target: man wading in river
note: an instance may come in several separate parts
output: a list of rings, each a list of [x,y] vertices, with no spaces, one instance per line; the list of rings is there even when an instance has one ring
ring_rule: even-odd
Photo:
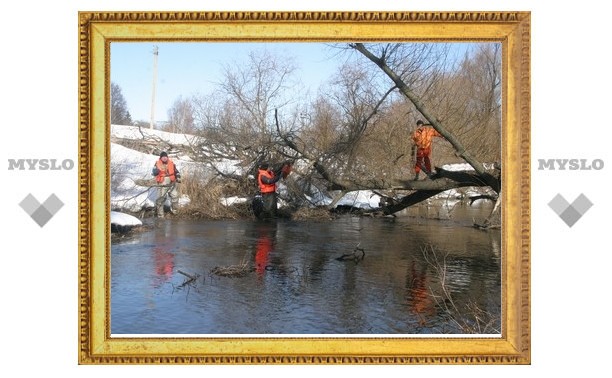
[[[285,161],[280,167],[275,170],[266,162],[259,165],[258,172],[258,177],[257,179],[262,200],[262,212],[257,216],[264,219],[269,218],[276,218],[277,209],[276,184],[281,178],[286,178],[291,171],[291,162]]]
[[[160,155],[153,168],[152,173],[158,185],[158,197],[156,201],[156,209],[157,217],[164,218],[164,205],[166,201],[166,196],[170,196],[171,202],[170,213],[175,214],[178,207],[178,193],[176,185],[180,180],[180,174],[174,162],[169,158],[167,153],[164,150]]]

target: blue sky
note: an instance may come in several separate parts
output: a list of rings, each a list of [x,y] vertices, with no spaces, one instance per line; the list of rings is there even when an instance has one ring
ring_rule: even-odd
[[[111,42],[111,81],[120,86],[132,119],[149,122],[151,117],[153,70],[154,62],[153,55],[154,47],[158,46],[157,75],[155,101],[155,122],[167,121],[167,111],[180,96],[187,98],[197,93],[208,94],[223,77],[222,67],[248,61],[249,52],[266,50],[274,56],[292,56],[298,68],[297,76],[310,90],[311,95],[315,95],[321,84],[329,79],[351,54],[338,54],[338,50],[324,43],[302,42],[243,43],[229,42],[168,42],[164,43],[148,42]],[[467,45],[457,43],[456,47],[457,51],[464,51]],[[357,59],[366,59],[356,54],[352,54]]]
[[[151,116],[153,72],[154,61],[153,56],[154,45],[158,47],[155,121],[163,121],[167,119],[167,111],[179,96],[185,98],[197,93],[205,94],[210,92],[216,83],[222,80],[222,67],[228,64],[246,62],[250,52],[264,49],[275,55],[294,57],[298,68],[298,78],[315,93],[320,84],[334,74],[337,67],[347,58],[339,59],[335,56],[338,52],[323,43],[208,43],[196,42],[190,43],[176,42],[164,43],[142,42],[112,42],[111,47],[111,81],[120,86],[133,120],[149,121]]]

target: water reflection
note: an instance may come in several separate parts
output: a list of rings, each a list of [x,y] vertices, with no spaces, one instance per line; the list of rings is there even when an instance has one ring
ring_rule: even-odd
[[[174,254],[170,251],[176,243],[175,237],[170,232],[167,225],[162,224],[164,227],[159,230],[164,232],[154,232],[154,243],[155,247],[153,248],[154,270],[154,287],[158,287],[172,278],[174,267]]]
[[[473,209],[467,209],[464,223],[457,219],[444,221],[407,217],[393,220],[349,217],[327,222],[281,220],[272,222],[241,221],[151,221],[149,230],[134,236],[135,240],[124,240],[111,244],[111,330],[113,334],[378,334],[465,333],[451,322],[443,307],[432,295],[441,295],[443,286],[458,307],[472,302],[493,314],[501,313],[501,232],[485,232],[469,227]],[[220,277],[210,274],[213,267],[235,265],[243,262],[253,264],[253,272],[242,277]],[[176,293],[184,278],[179,271],[201,275],[190,292]],[[364,249],[365,257],[360,261],[338,261],[336,257],[354,250],[356,246]],[[444,266],[444,283],[435,261]],[[425,248],[435,251],[435,256],[426,259]]]
[[[436,311],[434,306],[434,302],[430,292],[430,286],[428,281],[427,268],[426,264],[417,264],[416,260],[412,260],[407,271],[406,280],[406,287],[407,291],[406,296],[407,304],[412,313],[416,314],[419,318],[421,325],[425,325],[425,318],[434,315]]]
[[[155,271],[157,279],[155,285],[157,287],[171,279],[173,273],[174,267],[174,255],[166,250],[163,246],[153,248],[154,255]]]
[[[256,227],[257,238],[255,246],[255,269],[259,277],[263,276],[269,264],[270,255],[274,249],[276,234],[276,222],[257,222],[255,227]]]

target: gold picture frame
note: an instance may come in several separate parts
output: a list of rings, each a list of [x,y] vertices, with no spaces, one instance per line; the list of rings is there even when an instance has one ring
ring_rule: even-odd
[[[242,12],[79,12],[79,281],[79,327],[78,360],[81,364],[530,364],[530,23],[530,12],[349,12],[301,12],[246,11]],[[284,337],[213,338],[175,337],[112,338],[110,332],[110,278],[109,139],[110,118],[107,110],[110,96],[109,55],[111,41],[348,41],[494,41],[502,43],[503,89],[503,149],[502,255],[502,334],[500,338],[457,337],[433,338],[390,337],[306,338]]]

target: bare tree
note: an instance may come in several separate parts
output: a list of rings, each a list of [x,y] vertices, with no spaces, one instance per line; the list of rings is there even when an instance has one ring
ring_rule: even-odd
[[[185,99],[181,96],[179,96],[168,111],[168,125],[166,126],[166,130],[174,133],[192,133],[195,131],[194,126],[194,109],[193,102],[189,99]]]
[[[206,142],[192,148],[195,160],[208,163],[213,169],[220,160],[231,161],[242,169],[240,174],[217,171],[219,175],[247,184],[251,184],[248,174],[256,171],[257,164],[263,160],[282,158],[282,148],[279,144],[275,129],[274,110],[280,108],[289,109],[293,97],[289,94],[295,89],[294,72],[296,68],[291,58],[273,55],[265,50],[250,52],[246,63],[228,65],[224,67],[223,77],[214,92],[206,95],[195,95],[192,101],[195,127]],[[294,123],[298,117],[294,111],[287,111],[293,114]]]
[[[446,44],[431,43],[407,44],[356,44],[345,45],[343,52],[358,57],[338,68],[337,74],[323,86],[315,99],[307,102],[299,95],[295,77],[296,67],[292,59],[262,51],[251,53],[246,64],[227,65],[215,91],[205,95],[197,95],[189,100],[194,125],[201,139],[189,149],[194,161],[208,163],[213,170],[220,161],[230,162],[242,170],[231,172],[216,170],[219,176],[255,190],[253,178],[258,163],[263,160],[279,161],[288,158],[296,160],[294,172],[286,182],[297,198],[307,201],[316,190],[332,197],[334,191],[342,192],[366,189],[401,193],[385,206],[385,213],[392,213],[449,189],[471,186],[489,186],[499,192],[499,172],[484,168],[482,162],[499,161],[501,123],[500,56],[499,45],[485,44],[461,59],[451,59],[450,53],[453,49]],[[440,169],[433,180],[413,181],[411,171],[413,164],[410,154],[410,135],[416,120],[425,118],[448,140],[435,146],[439,164],[467,161],[474,170],[469,172],[450,172]],[[177,101],[176,111],[182,107],[187,100]]]
[[[498,69],[499,65],[495,53],[483,49],[475,62],[466,56],[462,66],[455,66],[447,59],[449,48],[443,45],[429,44],[377,44],[370,47],[376,54],[362,43],[348,45],[376,64],[380,71],[354,66],[344,66],[332,86],[337,90],[329,90],[325,101],[319,99],[310,119],[336,122],[333,126],[322,122],[312,123],[300,133],[285,132],[277,121],[277,131],[284,145],[306,162],[308,170],[300,172],[304,177],[326,184],[326,189],[345,191],[366,189],[407,190],[415,191],[385,206],[385,213],[393,213],[449,189],[471,186],[489,186],[498,193],[500,189],[500,171],[486,169],[480,159],[499,158],[500,127],[499,108],[500,99]],[[455,162],[457,156],[470,164],[475,172],[451,172],[440,169],[434,180],[416,181],[401,178],[404,172],[397,163],[406,152],[397,141],[403,139],[409,145],[411,127],[406,127],[408,121],[414,124],[417,118],[426,118],[452,145]],[[447,127],[430,109],[434,109],[441,119],[459,120]],[[409,102],[403,102],[392,95],[396,89]],[[470,80],[471,77],[485,75],[489,80]],[[463,137],[467,139],[474,151],[465,147]],[[325,139],[318,134],[312,135],[311,131],[324,131]],[[385,73],[386,81],[381,81],[377,73]],[[473,108],[469,103],[481,103],[486,105]],[[468,83],[471,90],[462,92],[460,88],[465,88]]]
[[[281,108],[289,102],[286,93],[293,85],[291,76],[296,68],[291,58],[274,56],[264,49],[260,51],[250,52],[247,64],[226,66],[224,70],[224,80],[220,85],[221,91],[226,95],[226,99],[241,113],[240,126],[255,132],[262,136],[269,135],[273,125],[273,109]]]
[[[389,63],[395,61],[387,56],[398,49],[391,47],[382,48],[378,56],[372,52],[362,43],[355,43],[350,46],[359,52],[375,64],[386,74],[397,87],[403,95],[407,97],[419,113],[428,120],[431,125],[451,143],[457,154],[473,167],[476,172],[488,186],[497,192],[500,190],[500,185],[499,178],[494,176],[486,170],[482,163],[474,157],[472,153],[466,149],[460,139],[439,121],[409,84],[411,82],[403,79],[404,78],[390,66]]]
[[[457,134],[465,141],[466,147],[482,160],[499,162],[501,158],[501,52],[501,44],[482,44],[478,46],[473,56],[464,60],[458,73],[456,87],[460,89],[462,96],[456,96],[464,101],[457,108],[462,108],[463,122],[458,119],[457,123],[463,126]]]

